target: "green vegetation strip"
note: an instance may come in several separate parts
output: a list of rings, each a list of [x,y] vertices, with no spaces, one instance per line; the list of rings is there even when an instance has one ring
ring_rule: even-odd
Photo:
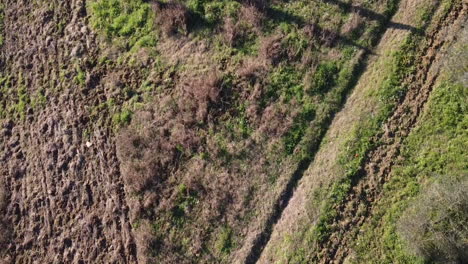
[[[468,90],[462,76],[468,71],[468,45],[460,39],[461,47],[457,45],[450,48],[449,59],[442,71],[444,80],[437,85],[430,97],[418,127],[413,131],[403,143],[401,154],[404,160],[397,164],[389,182],[385,184],[382,199],[375,207],[375,212],[369,222],[364,225],[355,245],[357,263],[425,263],[429,262],[456,263],[468,258],[468,231],[465,226],[468,221],[468,212],[466,208],[468,197],[466,190],[468,183],[468,159],[466,154],[468,134]]]
[[[331,225],[337,215],[335,208],[342,202],[349,192],[352,186],[352,181],[360,176],[360,171],[364,163],[366,155],[371,150],[375,148],[378,143],[373,141],[373,138],[380,133],[382,125],[392,114],[400,98],[405,94],[407,87],[404,81],[406,77],[415,71],[414,63],[418,52],[419,43],[423,40],[424,36],[414,32],[408,36],[399,50],[393,54],[392,66],[392,74],[386,79],[378,94],[378,99],[384,103],[382,107],[377,114],[354,131],[352,135],[353,140],[347,143],[348,149],[344,154],[340,155],[339,162],[345,170],[345,177],[335,183],[331,188],[325,202],[320,210],[321,214],[310,235],[309,241],[319,243],[326,241],[333,232]],[[431,16],[427,16],[426,12],[423,16],[423,25],[430,21]],[[424,30],[424,26],[420,26],[420,31]]]
[[[414,256],[408,250],[408,245],[417,249],[429,247],[431,252],[421,252],[420,256],[427,258],[436,251],[439,255],[445,252],[438,252],[449,244],[443,240],[445,234],[456,233],[464,234],[466,240],[467,232],[462,228],[453,230],[454,226],[465,223],[468,219],[463,210],[457,210],[456,203],[444,204],[439,207],[436,199],[431,199],[429,204],[419,202],[426,200],[424,196],[432,196],[431,192],[440,192],[444,190],[420,187],[428,179],[444,186],[449,186],[451,192],[456,194],[457,190],[449,185],[456,184],[460,187],[462,183],[467,181],[468,177],[466,153],[468,133],[468,91],[463,85],[447,81],[435,88],[428,104],[428,110],[424,115],[419,126],[407,139],[402,150],[402,155],[406,160],[397,167],[391,179],[385,186],[383,200],[376,206],[376,214],[368,224],[363,227],[364,233],[358,238],[356,250],[359,262],[372,263],[423,263],[423,259]],[[420,194],[424,195],[416,201],[419,208],[427,211],[419,211],[406,213],[410,221],[403,222],[398,225],[399,220],[412,198]],[[438,223],[421,216],[428,211],[434,220],[441,216],[445,216]],[[410,235],[411,241],[403,241],[400,236],[402,228],[406,236]],[[418,226],[426,226],[425,231],[414,227]],[[420,189],[426,190],[423,194]]]

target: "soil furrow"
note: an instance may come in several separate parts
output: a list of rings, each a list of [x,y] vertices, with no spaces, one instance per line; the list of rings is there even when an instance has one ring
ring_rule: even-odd
[[[450,39],[449,35],[454,35],[466,19],[467,5],[461,4],[454,7],[426,37],[426,46],[422,48],[421,55],[416,63],[417,71],[404,82],[408,84],[408,92],[384,127],[384,133],[376,138],[374,142],[379,142],[379,146],[369,153],[366,163],[363,167],[362,176],[351,190],[344,201],[335,208],[339,212],[332,225],[333,233],[330,238],[320,245],[318,252],[320,256],[315,258],[321,263],[342,263],[350,253],[350,248],[358,232],[359,228],[372,214],[372,208],[381,196],[383,186],[389,179],[390,173],[399,153],[403,141],[415,126],[436,81],[442,55],[441,50],[449,44]]]
[[[87,26],[85,0],[65,1],[5,1],[5,42],[1,49],[2,74],[7,75],[13,80],[10,88],[12,99],[17,95],[12,93],[25,88],[31,96],[30,101],[38,94],[42,92],[47,101],[34,107],[27,106],[22,118],[1,120],[0,149],[0,173],[5,180],[4,187],[7,198],[4,217],[11,231],[4,261],[10,263],[137,263],[135,244],[129,219],[127,201],[116,155],[115,142],[112,130],[93,123],[89,116],[89,108],[106,100],[104,84],[88,82],[82,85],[73,80],[76,68],[88,72],[89,78],[104,74],[91,61],[99,52],[99,41]]]

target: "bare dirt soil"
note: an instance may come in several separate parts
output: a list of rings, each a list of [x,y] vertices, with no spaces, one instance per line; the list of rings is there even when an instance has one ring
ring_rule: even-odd
[[[2,256],[5,263],[136,263],[137,254],[128,215],[128,208],[116,154],[114,138],[109,128],[94,126],[95,121],[89,118],[90,107],[106,100],[106,91],[101,78],[109,73],[105,68],[96,66],[92,61],[98,49],[96,38],[87,26],[85,2],[80,0],[66,1],[2,1],[5,8],[5,43],[1,49],[1,71],[10,74],[12,91],[24,86],[30,94],[37,94],[40,87],[50,87],[44,94],[48,99],[47,104],[40,107],[25,109],[23,121],[7,119],[0,126],[0,176],[4,178],[5,208],[1,209],[10,235]],[[84,85],[75,84],[71,79],[75,64],[88,73]],[[129,72],[121,71],[118,75],[130,77]],[[11,94],[11,103],[18,98]]]

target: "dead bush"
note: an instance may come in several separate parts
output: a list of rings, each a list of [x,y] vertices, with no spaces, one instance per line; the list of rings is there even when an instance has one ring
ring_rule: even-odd
[[[253,27],[258,35],[259,34],[264,21],[265,20],[265,16],[264,12],[259,11],[256,7],[248,5],[246,6],[244,5],[241,9],[240,18],[243,22],[244,21],[253,26]]]
[[[265,77],[266,73],[265,65],[257,60],[247,60],[245,61],[244,61],[242,66],[238,69],[237,73],[239,77],[243,80],[244,80],[251,84],[254,84],[260,81]]]
[[[125,183],[132,191],[140,192],[150,188],[157,189],[167,178],[173,169],[177,167],[183,156],[188,156],[197,151],[200,141],[196,126],[201,122],[214,118],[215,113],[210,114],[215,106],[220,104],[221,92],[220,88],[222,80],[215,71],[202,78],[194,80],[188,80],[179,85],[175,94],[166,96],[159,101],[156,108],[138,112],[135,116],[131,125],[120,133],[117,143],[117,152],[121,165],[122,172]]]
[[[341,30],[341,34],[350,36],[351,35],[356,31],[362,28],[363,28],[362,22],[363,24],[364,20],[359,14],[353,13],[350,16],[350,17],[346,23],[342,26]]]
[[[216,104],[220,103],[221,93],[221,88],[222,80],[217,72],[214,71],[206,75],[204,78],[192,80],[188,80],[181,85],[183,90],[183,95],[179,99],[178,103],[180,108],[188,113],[195,113],[197,122],[205,122],[208,117],[209,110]]]
[[[466,191],[468,188],[468,178],[463,181],[457,181],[437,182],[424,191],[420,198],[411,205],[405,212],[399,222],[398,227],[400,233],[414,253],[430,261],[441,263],[466,263],[468,260],[468,229],[466,225],[468,222],[468,194]]]
[[[161,27],[163,32],[168,35],[181,34],[185,35],[188,34],[188,29],[190,21],[190,13],[186,6],[182,2],[172,1],[166,3],[157,1],[153,3],[153,9],[156,14],[156,24]]]
[[[150,222],[146,220],[142,220],[139,225],[134,231],[137,250],[137,254],[138,262],[143,264],[150,263],[155,263],[152,255],[152,251],[156,249],[153,247],[157,245],[157,240]]]
[[[151,138],[139,134],[135,129],[129,128],[120,135],[118,139],[118,153],[119,157],[122,162],[122,172],[125,183],[128,186],[134,191],[141,191],[149,186],[154,184],[159,179],[158,174],[161,172],[163,163],[157,159],[151,150],[154,146]],[[166,152],[165,155],[171,155],[171,152]]]
[[[286,56],[286,52],[283,48],[282,43],[283,36],[281,35],[273,35],[275,36],[270,36],[263,39],[262,39],[261,43],[260,54],[264,61],[265,61],[274,65],[276,65]]]
[[[224,37],[226,44],[232,47],[238,47],[243,41],[247,39],[249,32],[249,28],[246,27],[241,21],[235,22],[233,18],[227,18],[224,23],[223,27]]]
[[[274,137],[283,136],[292,126],[293,122],[293,118],[288,115],[288,111],[284,106],[278,105],[270,105],[263,111],[260,123],[259,130],[266,135],[270,137]]]
[[[240,14],[238,19],[233,18],[229,17],[224,20],[223,29],[225,42],[232,47],[238,47],[244,42],[251,38],[256,34],[257,35],[261,34],[261,30],[264,18],[265,18],[264,14],[256,8],[252,6],[242,6]]]

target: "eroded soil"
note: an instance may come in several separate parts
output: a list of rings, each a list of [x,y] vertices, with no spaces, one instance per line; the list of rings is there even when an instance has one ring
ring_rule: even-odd
[[[38,94],[41,87],[51,87],[42,94],[48,98],[46,104],[25,108],[22,119],[7,119],[1,124],[0,143],[0,174],[5,179],[3,188],[6,198],[6,207],[1,209],[10,234],[3,257],[4,263],[136,263],[136,248],[128,217],[128,208],[121,178],[111,129],[95,125],[97,121],[90,118],[90,107],[106,100],[106,91],[102,77],[114,70],[97,67],[93,61],[99,48],[96,37],[87,26],[85,2],[80,0],[66,1],[12,1],[3,1],[5,9],[5,41],[0,57],[2,72],[10,74],[12,92],[23,87],[31,94]],[[72,80],[75,65],[87,73],[84,85],[75,84]],[[8,103],[12,104],[19,99],[11,92]],[[120,71],[118,77],[132,74]]]

